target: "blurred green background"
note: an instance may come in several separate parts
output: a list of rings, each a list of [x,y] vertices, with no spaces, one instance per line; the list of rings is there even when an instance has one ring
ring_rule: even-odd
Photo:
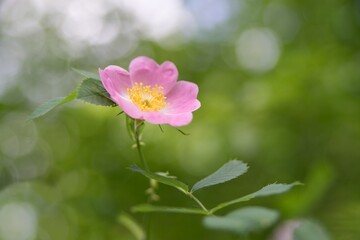
[[[171,127],[164,126],[164,134],[157,127],[147,124],[144,131],[145,153],[152,171],[168,171],[190,185],[212,172],[228,160],[236,158],[248,163],[250,167],[249,172],[235,181],[199,191],[197,195],[209,207],[254,191],[269,183],[301,181],[306,184],[280,196],[257,199],[235,207],[257,205],[280,209],[282,220],[308,218],[318,220],[336,240],[360,239],[360,0],[326,0],[322,1],[208,0],[71,0],[57,1],[35,0],[1,0],[0,8],[0,240],[39,239],[63,240],[68,239],[134,239],[130,232],[116,221],[121,212],[130,213],[130,207],[146,201],[145,189],[149,186],[144,177],[125,169],[137,160],[137,154],[126,132],[124,115],[116,116],[121,110],[74,102],[62,107],[35,121],[26,121],[30,113],[41,103],[51,98],[67,95],[83,79],[71,69],[82,69],[96,73],[98,68],[113,64],[127,68],[130,61],[136,56],[145,55],[161,62],[171,60],[178,66],[180,78],[197,83],[200,89],[199,98],[203,106],[194,113],[194,120],[190,125],[180,129],[192,135],[184,136]],[[239,239],[231,234],[204,229],[199,216],[168,214],[153,214],[151,225],[152,239]],[[174,190],[162,185],[159,190],[161,205],[194,207],[193,202]],[[252,235],[249,239],[271,239],[273,228],[265,232]],[[142,214],[131,214],[141,223]],[[230,209],[226,209],[219,214],[226,214]]]

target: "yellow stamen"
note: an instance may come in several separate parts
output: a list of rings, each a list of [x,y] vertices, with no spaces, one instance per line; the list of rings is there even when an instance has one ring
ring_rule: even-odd
[[[166,101],[166,98],[163,91],[163,87],[162,86],[154,85],[156,86],[152,87],[149,85],[143,86],[142,82],[138,83],[134,83],[136,84],[131,88],[127,88],[127,92],[129,95],[131,101],[140,108],[141,111],[159,111],[164,107],[167,105]]]

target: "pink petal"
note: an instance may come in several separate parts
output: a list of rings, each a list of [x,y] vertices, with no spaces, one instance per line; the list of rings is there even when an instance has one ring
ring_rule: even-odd
[[[142,119],[143,121],[143,112],[134,104],[128,99],[125,98],[118,94],[114,94],[116,95],[111,95],[112,98],[127,115],[135,119]]]
[[[148,123],[157,124],[167,124],[172,126],[177,127],[183,126],[189,124],[192,120],[193,116],[191,112],[184,113],[178,114],[168,114],[160,112],[144,112],[144,120],[150,122]]]
[[[167,99],[166,100],[169,104],[170,105],[166,107],[165,111],[170,113],[177,114],[188,112],[191,112],[197,110],[201,105],[201,103],[197,100],[198,90],[199,92],[198,87],[196,84],[186,81],[181,81],[177,82],[174,88],[166,95]]]
[[[100,69],[98,69],[101,80],[104,87],[111,96],[114,91],[113,90],[113,88],[111,82],[107,75],[103,70],[99,68]]]
[[[159,66],[156,62],[149,58],[140,56],[142,57],[138,57],[131,61],[130,65],[129,66],[129,70],[131,78],[131,80],[134,86],[135,81],[136,82],[141,82],[145,85],[151,85],[151,83],[155,81],[156,74],[155,73]]]
[[[177,79],[178,81],[178,71],[176,67],[172,62],[168,61],[167,61],[163,63],[158,70],[158,79],[157,77],[158,84],[157,82],[158,85],[163,87],[164,89],[164,94],[166,94],[171,91],[171,90],[176,84]]]
[[[131,88],[132,86],[130,79],[130,76],[128,72],[122,68],[117,66],[110,65],[103,70],[104,74],[100,74],[101,78],[108,86],[112,88],[111,91],[117,92],[118,93],[123,96],[127,96],[127,88]],[[107,81],[111,81],[111,84],[108,84]],[[107,78],[104,76],[107,76],[108,80],[104,80]],[[110,93],[108,89],[106,90]]]
[[[163,63],[160,67],[156,62],[149,58],[142,56],[143,57],[138,57],[133,60],[130,64],[129,69],[130,74],[132,83],[138,82],[138,83],[142,82],[145,85],[155,86],[156,85],[162,86],[165,94],[166,94],[175,86],[178,76],[178,71],[175,65],[171,62],[167,61]]]
[[[130,101],[127,97],[126,88],[128,87],[132,88],[128,72],[120,67],[114,66],[109,66],[103,70],[99,69],[99,73],[104,87],[110,95],[110,96],[120,107],[126,114],[133,118],[142,119],[142,113],[139,108]]]

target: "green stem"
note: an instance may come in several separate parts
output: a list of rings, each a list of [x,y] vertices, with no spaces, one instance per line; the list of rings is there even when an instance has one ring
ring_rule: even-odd
[[[141,130],[140,131],[141,126],[145,123],[143,121],[135,120],[133,120],[133,132],[136,146],[141,164],[144,169],[149,172],[150,171],[146,161],[142,150],[140,138]],[[144,217],[143,222],[145,226],[145,239],[143,240],[150,240],[150,223],[151,215],[149,214],[145,214]]]
[[[143,240],[150,240],[150,228],[151,214],[149,213],[145,214],[144,213],[143,222],[143,223],[145,227],[145,235]]]
[[[145,159],[144,155],[142,151],[141,145],[140,138],[139,128],[143,122],[139,123],[135,120],[134,128],[134,134],[136,145],[137,150],[139,155],[140,160],[142,165],[146,171],[149,171],[149,168]]]
[[[190,192],[188,192],[187,195],[195,201],[207,214],[209,213],[208,209],[203,205],[201,201],[197,198]]]
[[[237,203],[247,201],[253,198],[254,197],[250,194],[251,195],[247,195],[238,199],[233,200],[219,204],[219,205],[211,209],[210,208],[210,213],[213,213],[221,209]]]

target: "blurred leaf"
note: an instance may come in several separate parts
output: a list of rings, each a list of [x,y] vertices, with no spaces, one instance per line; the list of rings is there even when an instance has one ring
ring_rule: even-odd
[[[307,220],[306,219],[299,227],[295,229],[294,234],[293,233],[294,240],[329,240],[330,238],[326,231],[318,224],[313,221]]]
[[[228,206],[241,202],[248,201],[256,197],[268,196],[271,195],[280,194],[290,190],[293,186],[302,185],[300,182],[295,182],[291,184],[278,184],[276,183],[268,185],[264,187],[258,191],[247,195],[243,197],[227,202],[219,204],[218,206],[210,210],[212,213],[221,209]]]
[[[132,211],[137,212],[157,212],[176,213],[195,214],[201,214],[205,215],[208,213],[207,212],[201,209],[195,208],[182,208],[174,207],[160,206],[156,206],[147,204],[143,204],[141,205],[133,206]]]
[[[247,207],[234,211],[222,217],[216,216],[209,216],[205,217],[203,222],[206,227],[211,229],[227,231],[235,233],[244,235],[252,232],[261,230],[269,227],[276,222],[279,216],[277,211],[261,207]]]
[[[95,79],[97,80],[101,80],[99,75],[91,72],[86,71],[73,68],[72,68],[74,71],[83,76],[87,78]]]
[[[32,113],[30,116],[30,119],[34,119],[44,115],[45,114],[56,107],[76,99],[77,95],[77,90],[75,90],[67,96],[65,97],[60,97],[49,100],[42,104],[34,111]]]
[[[241,175],[247,171],[248,167],[248,166],[241,161],[237,160],[232,160],[223,165],[222,167],[212,174],[205,178],[197,182],[192,188],[191,192],[193,192],[202,188],[222,183],[233,179]]]
[[[146,171],[142,169],[137,166],[131,166],[129,169],[133,171],[138,172],[142,174],[150,179],[153,179],[164,184],[171,186],[187,194],[188,192],[188,186],[182,182],[173,178],[174,177],[169,177]]]
[[[330,164],[330,162],[315,162],[311,165],[309,165],[310,170],[309,170],[304,182],[312,183],[305,186],[301,189],[301,193],[297,192],[292,192],[285,197],[280,199],[279,205],[285,210],[292,215],[301,215],[307,212],[319,203],[334,180],[334,168]]]
[[[134,235],[137,240],[142,240],[146,239],[145,232],[139,223],[133,218],[129,215],[125,213],[123,213],[118,216],[118,222],[124,226]]]
[[[104,106],[116,106],[116,102],[115,104],[111,99],[109,94],[104,88],[101,81],[95,79],[89,78],[82,81],[78,89],[77,99],[79,99],[92,104]]]

